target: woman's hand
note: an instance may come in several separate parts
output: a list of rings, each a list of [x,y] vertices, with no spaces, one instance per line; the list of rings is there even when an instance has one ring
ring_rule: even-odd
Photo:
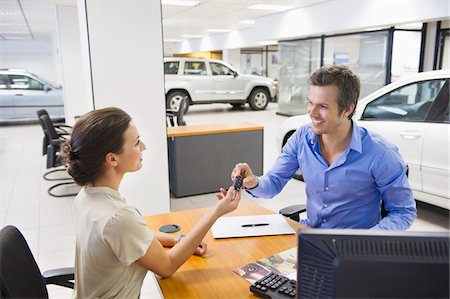
[[[203,241],[202,241],[194,252],[193,254],[195,255],[202,256],[206,255],[207,251],[207,244]]]
[[[223,189],[225,188],[220,188],[220,193],[217,193],[216,196],[219,200],[219,201],[216,206],[216,209],[219,213],[219,215],[223,215],[232,211],[236,209],[240,201],[241,197],[241,190],[237,191],[235,190],[233,186],[232,186],[227,190]]]

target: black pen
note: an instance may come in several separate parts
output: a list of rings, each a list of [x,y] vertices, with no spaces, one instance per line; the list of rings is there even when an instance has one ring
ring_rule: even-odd
[[[244,224],[240,226],[245,227],[254,227],[263,226],[267,226],[270,224],[268,223],[258,223],[256,224]]]

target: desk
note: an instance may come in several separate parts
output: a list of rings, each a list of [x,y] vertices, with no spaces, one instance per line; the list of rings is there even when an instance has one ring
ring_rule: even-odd
[[[167,129],[169,161],[169,171],[170,191],[176,197],[215,192],[221,187],[227,188],[231,184],[230,175],[235,164],[244,161],[250,164],[255,175],[261,175],[263,171],[263,126],[247,122],[226,123],[171,127]]]
[[[191,256],[171,278],[159,279],[159,283],[165,299],[178,298],[257,298],[249,290],[250,284],[243,278],[234,273],[233,269],[243,265],[274,254],[297,246],[297,240],[296,235],[288,235],[257,237],[222,239],[214,239],[210,230],[204,238],[208,245],[208,252],[206,257]],[[175,223],[182,227],[181,232],[187,233],[207,210],[208,208],[176,212],[160,215],[146,217],[147,224],[153,230],[157,230],[162,224]],[[273,214],[274,212],[249,202],[240,204],[237,210],[226,216],[236,216],[266,214]],[[289,224],[296,230],[304,226],[287,218]]]

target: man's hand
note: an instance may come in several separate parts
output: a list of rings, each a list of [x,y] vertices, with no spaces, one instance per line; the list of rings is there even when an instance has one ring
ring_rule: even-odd
[[[236,177],[240,175],[241,176],[243,177],[243,183],[242,185],[246,188],[250,189],[255,188],[258,184],[258,180],[257,176],[254,175],[250,167],[247,163],[240,163],[236,164],[231,174],[231,180],[234,181]]]

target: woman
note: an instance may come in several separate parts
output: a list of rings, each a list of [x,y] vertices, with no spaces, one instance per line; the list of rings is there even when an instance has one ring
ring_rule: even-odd
[[[107,108],[89,112],[78,120],[73,129],[71,137],[61,148],[61,155],[67,165],[69,173],[77,183],[83,187],[75,199],[74,206],[76,222],[75,298],[83,298],[138,298],[144,278],[148,270],[163,277],[171,276],[193,253],[201,256],[206,253],[206,245],[201,241],[217,218],[236,209],[240,200],[240,192],[236,192],[233,187],[218,194],[219,202],[203,216],[188,235],[181,239],[180,234],[176,241],[173,235],[150,231],[144,219],[136,208],[129,206],[118,191],[120,184],[125,173],[139,170],[142,166],[142,153],[146,148],[145,144],[140,140],[138,131],[128,114],[117,108]],[[174,246],[166,252],[162,246]]]

